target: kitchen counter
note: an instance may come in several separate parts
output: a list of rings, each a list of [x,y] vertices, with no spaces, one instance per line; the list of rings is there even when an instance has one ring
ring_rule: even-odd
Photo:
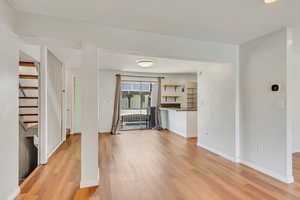
[[[197,137],[197,111],[195,110],[186,109],[170,108],[160,108],[161,112],[162,124],[163,128],[167,129],[173,132],[186,138]]]

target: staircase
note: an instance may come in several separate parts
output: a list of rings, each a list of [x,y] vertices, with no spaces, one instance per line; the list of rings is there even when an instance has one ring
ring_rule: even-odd
[[[37,127],[38,124],[39,114],[38,102],[39,98],[39,80],[38,65],[32,62],[20,62],[19,65],[19,114],[20,122],[24,123],[25,128]]]
[[[39,80],[38,65],[32,62],[20,62],[19,65],[19,124],[20,122],[19,131],[19,184],[37,167],[38,163],[38,136],[39,102]]]

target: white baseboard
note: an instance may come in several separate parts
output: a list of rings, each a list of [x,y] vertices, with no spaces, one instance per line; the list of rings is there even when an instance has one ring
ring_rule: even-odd
[[[17,197],[20,192],[20,188],[18,186],[12,193],[8,195],[6,199],[9,200],[13,200]]]
[[[64,141],[63,139],[62,141],[60,141],[56,147],[48,154],[47,159],[48,160],[53,154],[62,144]]]
[[[81,132],[72,132],[69,134],[74,135],[81,135]]]
[[[96,178],[97,179],[92,180],[88,180],[84,181],[81,180],[80,184],[80,188],[85,188],[97,186],[99,185],[99,171],[98,169],[98,174]]]
[[[165,129],[171,132],[184,138],[190,138],[186,136],[188,135],[175,131],[170,129],[169,129]]]
[[[224,158],[233,162],[237,162],[237,158],[236,160],[234,157],[227,155],[220,151],[206,146],[202,144],[198,144],[200,143],[196,144],[200,147],[201,147],[220,156]]]
[[[278,173],[268,169],[258,166],[255,164],[248,161],[242,160],[241,159],[240,163],[245,165],[256,170],[261,172],[272,177],[285,183],[292,183],[294,182],[294,178],[292,175],[291,177],[283,176],[280,174],[278,174]]]
[[[230,161],[243,164],[258,171],[270,176],[276,179],[285,183],[292,183],[294,182],[294,178],[293,176],[287,177],[288,176],[283,176],[271,170],[263,168],[264,167],[257,166],[257,165],[250,162],[244,160],[240,160],[240,158],[236,158],[227,155],[217,150],[213,149],[201,144],[197,144],[198,146],[203,148],[209,151],[221,156]]]
[[[98,186],[99,184],[99,180],[97,179],[93,180],[81,181],[80,184],[80,188],[84,188]]]

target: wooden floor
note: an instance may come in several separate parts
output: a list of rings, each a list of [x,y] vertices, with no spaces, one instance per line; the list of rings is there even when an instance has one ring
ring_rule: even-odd
[[[21,193],[16,200],[82,200],[89,199],[94,200],[98,199],[105,200],[248,200],[253,199],[257,200],[284,199],[300,199],[300,154],[294,154],[295,176],[296,182],[292,184],[284,184],[247,167],[226,160],[197,146],[195,140],[187,140],[167,131],[162,132],[152,131],[137,131],[125,132],[120,135],[113,136],[109,134],[101,134],[100,139],[100,155],[101,161],[100,166],[101,182],[99,187],[79,190],[80,174],[80,136],[71,136],[69,142],[62,145],[50,160],[48,165],[39,168],[21,185]]]

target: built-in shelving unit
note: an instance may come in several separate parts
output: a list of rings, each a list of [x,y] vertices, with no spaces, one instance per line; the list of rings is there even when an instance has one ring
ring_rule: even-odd
[[[171,101],[169,101],[170,99],[175,101],[173,102],[176,103],[178,98],[181,96],[175,95],[162,95],[163,98],[165,98],[165,102],[171,103],[172,102],[174,101],[169,102]]]
[[[197,106],[197,81],[195,80],[187,80],[179,79],[181,80],[171,79],[165,79],[167,80],[163,80],[161,87],[161,101],[162,107],[171,107],[189,110],[196,110]]]
[[[175,92],[178,90],[176,89],[182,87],[182,85],[176,84],[166,84],[164,85],[163,85],[165,92],[167,89],[168,88],[174,88]]]
[[[186,89],[185,102],[185,106],[187,109],[196,110],[197,108],[197,83],[195,82],[189,82],[188,84],[187,82]]]
[[[183,86],[182,84],[171,82],[173,83],[168,82],[164,84],[162,84],[162,93],[161,98],[162,96],[162,104],[174,104],[174,106],[179,107],[180,107],[182,94],[181,90]]]

